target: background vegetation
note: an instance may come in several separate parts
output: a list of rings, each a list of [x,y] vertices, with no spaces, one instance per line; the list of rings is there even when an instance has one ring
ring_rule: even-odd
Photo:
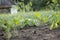
[[[33,10],[33,11],[37,11],[42,9],[46,9],[51,10],[49,9],[54,10],[59,10],[60,8],[59,9],[60,5],[60,0],[14,0],[19,6],[19,4],[17,3],[22,2],[25,4],[23,5],[28,5],[30,3],[29,7],[30,5],[31,7]],[[20,4],[20,6],[21,6],[21,5]]]

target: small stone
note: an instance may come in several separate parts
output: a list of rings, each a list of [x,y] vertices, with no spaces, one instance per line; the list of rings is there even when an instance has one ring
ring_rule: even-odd
[[[36,34],[36,31],[34,31],[34,34]]]

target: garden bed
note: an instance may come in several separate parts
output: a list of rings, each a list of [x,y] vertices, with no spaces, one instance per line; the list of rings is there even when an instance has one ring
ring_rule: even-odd
[[[58,28],[54,30],[50,30],[49,27],[49,25],[44,25],[40,27],[25,27],[22,29],[17,31],[19,32],[17,32],[18,34],[16,37],[15,35],[13,31],[13,29],[11,32],[13,36],[12,36],[10,40],[60,40],[60,29]],[[4,30],[1,30],[0,33],[0,40],[7,40],[5,36],[7,35],[5,34]]]
[[[31,12],[29,13],[19,13],[15,15],[10,15],[12,14],[6,15],[0,15],[0,40],[9,40],[7,39],[14,40],[60,40],[60,18],[59,20],[60,16],[60,13],[56,12],[58,13],[54,12],[50,12],[52,13],[48,12],[50,13],[44,12],[44,16],[43,13],[37,12]],[[32,13],[32,14],[31,15],[31,13]],[[47,25],[47,23],[48,23],[48,24]],[[33,26],[34,25],[36,26]],[[42,25],[42,26],[41,27],[41,25]],[[1,30],[1,28],[2,28],[2,29]]]

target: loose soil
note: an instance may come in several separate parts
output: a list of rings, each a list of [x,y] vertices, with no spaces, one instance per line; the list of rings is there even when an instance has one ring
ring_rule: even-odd
[[[13,36],[12,36],[10,40],[60,40],[60,29],[59,28],[52,30],[49,29],[50,26],[46,25],[44,25],[40,27],[25,27],[22,29],[17,31],[17,34],[12,31],[13,32],[11,32]],[[1,30],[0,33],[0,40],[8,40],[4,37],[6,36],[4,30]]]

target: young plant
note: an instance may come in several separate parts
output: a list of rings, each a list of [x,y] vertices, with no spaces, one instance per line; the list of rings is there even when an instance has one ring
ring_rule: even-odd
[[[50,29],[54,29],[59,27],[60,25],[60,13],[54,13],[51,17],[50,23],[51,22],[52,23]]]

